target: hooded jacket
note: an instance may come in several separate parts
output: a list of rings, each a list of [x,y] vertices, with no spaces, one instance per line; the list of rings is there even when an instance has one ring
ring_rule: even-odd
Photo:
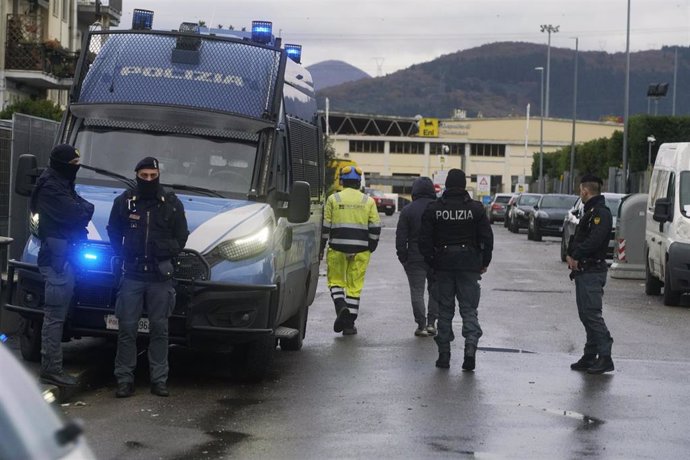
[[[427,206],[436,200],[436,195],[433,183],[428,177],[419,177],[413,182],[412,191],[412,202],[402,209],[400,214],[396,231],[396,254],[401,263],[425,261],[421,254],[418,247],[418,237],[421,224],[421,218]]]

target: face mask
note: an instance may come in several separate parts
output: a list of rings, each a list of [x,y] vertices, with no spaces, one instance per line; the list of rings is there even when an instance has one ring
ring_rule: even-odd
[[[159,185],[159,178],[149,181],[136,177],[137,184],[137,188],[141,196],[145,198],[150,198],[155,197],[158,191]]]
[[[73,182],[76,178],[77,173],[80,168],[80,164],[72,164],[61,162],[52,158],[50,161],[50,167],[56,171],[71,182]]]

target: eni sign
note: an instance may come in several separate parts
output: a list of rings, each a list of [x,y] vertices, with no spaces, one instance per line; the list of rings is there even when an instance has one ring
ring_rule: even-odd
[[[439,137],[439,120],[435,118],[421,118],[418,122],[419,129],[418,134],[419,137]]]

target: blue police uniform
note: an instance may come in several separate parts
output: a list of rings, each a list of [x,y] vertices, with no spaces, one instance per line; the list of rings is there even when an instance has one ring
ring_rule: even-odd
[[[184,248],[189,234],[183,206],[173,192],[166,193],[159,184],[159,180],[147,181],[137,177],[138,189],[125,191],[114,200],[107,229],[111,244],[115,253],[123,258],[123,274],[118,291],[115,310],[119,325],[117,350],[114,373],[118,383],[117,397],[127,397],[132,395],[137,352],[136,343],[139,321],[145,305],[149,323],[149,343],[148,354],[151,385],[151,392],[160,396],[168,396],[167,384],[168,372],[168,320],[174,308],[176,295],[172,278],[173,270],[172,259]],[[135,171],[145,168],[158,169],[158,162],[154,158],[148,157],[139,162]]]
[[[579,317],[586,331],[586,342],[582,359],[571,365],[571,369],[586,371],[590,373],[601,373],[614,370],[611,354],[613,340],[603,317],[603,289],[606,283],[608,266],[605,259],[612,229],[612,213],[605,204],[605,198],[601,195],[594,195],[586,201],[583,214],[576,228],[572,243],[569,248],[569,257],[579,262],[578,269],[570,272],[576,286],[576,301]],[[583,177],[582,182],[602,182],[597,177],[587,175]]]
[[[472,200],[465,188],[466,182],[464,171],[452,168],[447,175],[446,190],[440,199],[428,205],[423,215],[419,238],[419,248],[426,261],[434,270],[437,298],[439,305],[438,333],[435,338],[439,352],[439,358],[436,363],[437,367],[448,368],[450,359],[450,344],[454,339],[452,327],[456,297],[459,302],[459,311],[463,321],[462,334],[465,339],[465,353],[463,369],[474,370],[476,347],[482,334],[477,311],[480,298],[480,285],[481,273],[488,267],[491,261],[493,248],[493,233],[483,205],[479,201]]]
[[[87,237],[87,226],[94,212],[94,206],[76,193],[74,183],[79,166],[69,162],[79,157],[78,151],[70,145],[62,144],[52,149],[50,157],[50,165],[38,179],[30,200],[30,210],[39,216],[38,234],[41,244],[38,256],[38,267],[45,280],[45,295],[44,314],[41,335],[41,381],[58,385],[73,385],[77,383],[73,377],[64,373],[62,365],[62,349],[61,344],[64,324],[73,295],[75,280],[74,268],[70,260],[74,244]]]

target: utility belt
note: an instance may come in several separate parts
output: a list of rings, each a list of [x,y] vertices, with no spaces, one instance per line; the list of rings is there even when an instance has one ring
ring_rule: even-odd
[[[434,268],[440,270],[456,270],[479,271],[482,265],[482,256],[479,248],[477,245],[466,243],[445,245],[437,247],[434,257]]]
[[[585,259],[580,261],[580,268],[582,271],[595,270],[599,270],[602,268],[606,268],[607,264],[605,259]]]
[[[133,261],[125,261],[123,265],[125,272],[144,274],[149,273],[163,276],[163,277],[168,278],[173,276],[173,265],[171,259],[159,260],[161,261],[137,258]]]

